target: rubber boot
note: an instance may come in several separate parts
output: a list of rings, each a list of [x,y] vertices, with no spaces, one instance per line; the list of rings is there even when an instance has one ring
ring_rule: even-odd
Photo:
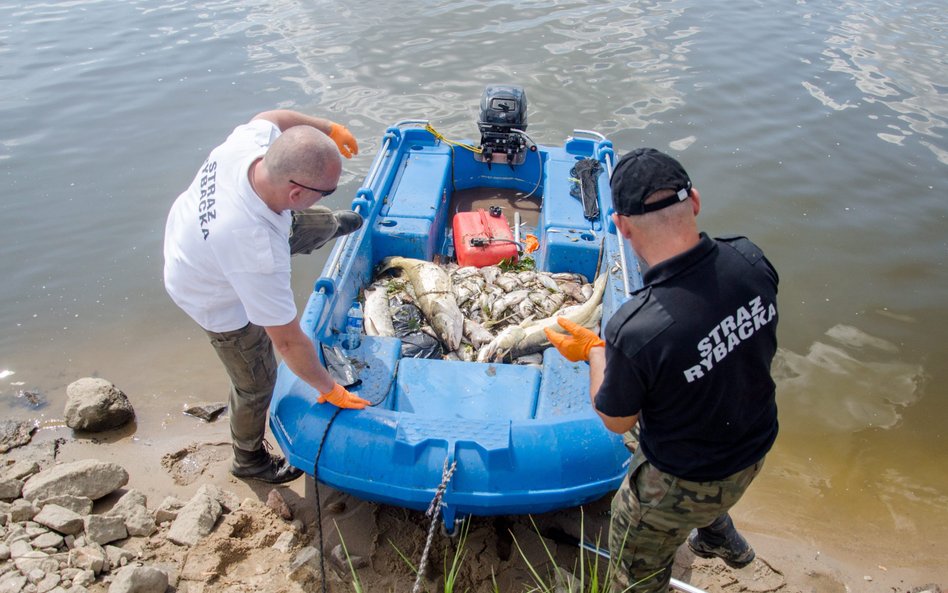
[[[304,473],[289,464],[286,459],[272,455],[264,448],[251,452],[245,451],[234,447],[234,460],[232,464],[231,473],[236,477],[256,480],[273,484],[280,484],[294,480]]]
[[[687,541],[689,549],[697,556],[704,558],[719,557],[731,568],[742,568],[750,564],[755,558],[754,550],[735,528],[729,515],[725,514],[717,519],[709,526],[692,531]]]

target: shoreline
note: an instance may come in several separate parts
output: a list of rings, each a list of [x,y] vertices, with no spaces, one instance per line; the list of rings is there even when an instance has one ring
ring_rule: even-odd
[[[4,464],[31,458],[48,467],[53,456],[60,463],[90,458],[118,464],[129,472],[129,482],[119,493],[135,488],[147,497],[150,509],[170,495],[186,501],[205,483],[235,494],[240,501],[248,498],[265,504],[273,489],[281,493],[292,513],[304,526],[300,544],[317,545],[315,494],[312,477],[305,476],[283,487],[235,479],[229,474],[230,448],[226,421],[207,423],[194,419],[201,427],[162,439],[138,438],[133,425],[106,435],[76,437],[66,428],[44,428],[35,433],[30,443],[4,453]],[[834,593],[838,592],[905,593],[926,591],[939,593],[946,575],[944,566],[903,566],[866,561],[875,556],[859,549],[817,546],[788,535],[776,536],[767,523],[779,524],[779,511],[766,513],[754,507],[746,517],[739,502],[732,516],[757,552],[757,560],[745,569],[732,570],[719,561],[696,558],[683,546],[678,552],[673,577],[709,593],[728,592]],[[417,563],[429,525],[423,514],[360,500],[322,485],[320,491],[327,563],[341,535],[351,556],[364,565],[357,572],[365,592],[402,591],[414,581],[410,568],[392,548],[399,541],[398,551]],[[562,568],[576,566],[577,550],[572,546],[538,537],[536,529],[553,526],[577,535],[582,527],[589,536],[597,525],[604,526],[610,495],[582,509],[567,509],[533,517],[474,517],[467,541],[472,551],[460,575],[476,591],[493,591],[491,581],[496,577],[503,593],[519,593],[531,579],[523,558],[517,557],[517,547],[522,544],[531,563],[548,564],[542,548],[547,545]],[[201,593],[241,590],[225,587],[228,570],[240,571],[235,565],[201,588]],[[431,562],[436,567],[443,566],[442,550],[451,545],[449,538],[435,537]],[[185,554],[190,557],[215,554],[211,535]],[[297,584],[282,578],[272,578],[272,592],[292,592]],[[254,563],[254,555],[274,555],[268,548],[245,550],[243,563]],[[174,545],[157,553],[160,561],[174,563]],[[118,498],[112,494],[96,504],[94,512],[100,513]],[[168,590],[187,593],[198,590],[187,583]],[[351,584],[339,569],[336,576],[348,591]],[[898,546],[893,542],[877,547],[894,551]],[[512,548],[508,533],[517,541]],[[290,555],[280,560],[288,564]]]

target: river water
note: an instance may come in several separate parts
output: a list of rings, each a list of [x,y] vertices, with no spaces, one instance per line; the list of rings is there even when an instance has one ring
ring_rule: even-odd
[[[359,139],[362,154],[347,162],[340,190],[326,202],[344,208],[360,185],[387,126],[401,119],[426,118],[447,137],[474,138],[480,93],[489,82],[514,82],[527,88],[530,135],[541,144],[558,144],[576,128],[606,134],[620,153],[644,145],[679,156],[704,198],[700,222],[710,235],[746,234],[762,246],[781,274],[778,379],[781,433],[764,473],[738,508],[742,524],[812,543],[814,550],[842,548],[864,556],[867,565],[927,566],[942,573],[948,534],[948,371],[948,202],[945,197],[948,168],[948,12],[940,1],[877,0],[713,3],[695,0],[638,2],[433,0],[412,2],[78,0],[20,3],[0,0],[0,277],[0,408],[8,418],[42,418],[51,426],[60,418],[67,384],[85,375],[109,378],[130,395],[139,417],[133,446],[194,429],[194,421],[180,414],[183,403],[224,399],[225,376],[200,330],[166,297],[161,281],[163,226],[167,210],[209,151],[236,125],[267,108],[292,108],[345,122]],[[301,308],[329,250],[294,261],[294,286]],[[37,390],[47,405],[33,408],[22,390]]]

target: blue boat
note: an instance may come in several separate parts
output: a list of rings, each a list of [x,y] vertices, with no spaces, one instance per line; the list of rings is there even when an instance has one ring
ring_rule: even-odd
[[[271,430],[290,462],[327,485],[365,500],[418,510],[428,509],[441,483],[446,464],[456,467],[441,498],[443,520],[449,531],[464,516],[540,513],[579,505],[599,499],[617,488],[628,467],[629,453],[620,437],[606,430],[589,403],[587,363],[571,363],[550,346],[542,352],[542,364],[528,365],[403,357],[400,338],[365,335],[357,349],[348,352],[362,382],[349,390],[375,404],[363,410],[344,410],[316,402],[318,393],[281,364],[270,410]],[[626,248],[610,219],[612,204],[608,182],[615,159],[612,145],[602,134],[578,129],[559,146],[536,145],[525,132],[525,99],[518,87],[488,87],[481,105],[481,145],[450,142],[423,120],[406,120],[387,128],[379,152],[351,206],[367,221],[359,231],[337,241],[300,319],[304,330],[319,345],[331,347],[342,343],[348,309],[372,280],[377,264],[390,255],[447,263],[456,256],[452,225],[454,197],[473,189],[505,191],[533,200],[535,224],[519,223],[514,230],[535,236],[540,246],[532,255],[537,270],[580,273],[590,280],[606,274],[601,317],[607,320],[642,282],[633,253]],[[502,108],[501,117],[523,111],[513,124],[488,120],[492,106]],[[602,167],[597,177],[575,178],[578,162]]]

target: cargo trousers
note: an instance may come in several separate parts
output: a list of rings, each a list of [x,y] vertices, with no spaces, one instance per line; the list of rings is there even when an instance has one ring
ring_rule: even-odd
[[[214,332],[205,330],[230,379],[229,415],[232,444],[239,449],[250,452],[259,450],[263,445],[268,411],[276,379],[277,363],[272,343],[264,328],[249,322],[244,328],[226,332]],[[293,213],[293,224],[289,240],[291,255],[308,254],[335,238],[353,231],[353,224],[326,207],[318,205],[304,211]],[[350,216],[359,216],[350,212]]]
[[[736,504],[763,466],[763,460],[722,480],[698,482],[681,479],[654,468],[639,448],[633,456],[628,474],[612,501],[612,517],[609,536],[609,547],[612,558],[617,560],[615,590],[639,593],[663,593],[668,590],[675,553],[680,545],[684,543],[692,529],[707,527]]]

